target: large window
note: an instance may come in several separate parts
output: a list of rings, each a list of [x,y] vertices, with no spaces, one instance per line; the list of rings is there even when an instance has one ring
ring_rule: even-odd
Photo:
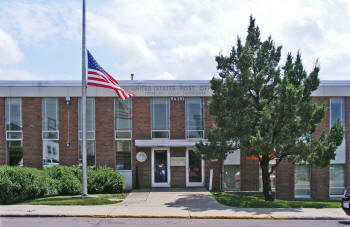
[[[6,164],[13,166],[23,166],[23,155],[22,134],[23,136],[22,127],[22,100],[19,98],[7,98],[5,106],[5,113],[6,135]]]
[[[203,120],[203,99],[201,98],[186,98],[186,138],[191,139],[203,138],[204,133]]]
[[[224,165],[224,180],[223,184],[224,190],[235,191],[239,191],[240,189],[240,165]]]
[[[329,193],[330,191],[330,197],[340,197],[343,195],[345,186],[345,165],[343,164],[334,164],[330,166],[330,170],[329,174],[330,180],[330,188]]]
[[[87,165],[90,166],[95,167],[95,149],[96,151],[95,144],[95,100],[92,98],[87,98],[86,105],[86,132],[87,154]],[[79,164],[82,164],[82,122],[81,99],[79,99],[78,109],[79,115],[78,131],[79,137],[79,152],[78,156]]]
[[[42,101],[42,128],[43,150],[43,166],[46,167],[54,166],[59,164],[59,140],[58,117],[58,98],[43,98]]]
[[[295,168],[295,198],[310,198],[310,166],[308,165],[296,165]]]
[[[115,124],[116,156],[116,169],[121,170],[131,170],[131,148],[132,128],[131,107],[131,103],[132,99],[127,99],[123,101],[119,99],[115,99]]]
[[[170,137],[169,126],[169,98],[152,98],[151,103],[151,116],[152,138],[168,138]]]
[[[345,102],[344,98],[331,98],[330,101],[330,127],[332,127],[334,123],[338,120],[338,118],[340,119],[343,125],[345,125]]]

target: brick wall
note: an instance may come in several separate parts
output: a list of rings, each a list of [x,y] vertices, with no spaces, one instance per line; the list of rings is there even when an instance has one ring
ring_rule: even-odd
[[[115,151],[114,128],[114,97],[96,97],[95,100],[95,119],[96,141],[96,163],[98,166],[102,166],[106,165],[114,169],[115,167]]]
[[[320,168],[312,165],[311,170],[311,177],[310,181],[311,185],[311,198],[313,199],[317,199],[322,200],[329,199],[329,167],[324,168]],[[329,130],[330,120],[329,97],[313,97],[312,102],[317,104],[320,105],[324,104],[326,107],[326,111],[325,116],[322,121],[318,124],[316,131],[313,135],[314,136],[320,136],[323,130],[327,132],[327,134]]]
[[[135,189],[136,185],[136,167],[138,167],[138,174],[139,184],[140,188],[150,188],[151,186],[151,157],[151,148],[138,148],[133,150],[136,152],[133,152],[133,177],[133,186]],[[140,151],[146,152],[147,158],[145,162],[138,162],[136,159],[136,153]]]
[[[22,98],[22,111],[23,133],[23,165],[29,167],[42,168],[42,120],[41,115],[42,103],[41,98],[33,97],[26,98]]]
[[[212,126],[215,122],[213,118],[209,113],[208,107],[208,103],[211,99],[211,97],[204,97],[204,124],[205,134],[205,138],[207,138],[207,135],[210,130]]]
[[[240,164],[241,172],[240,170],[241,184],[241,190],[244,191],[258,191],[259,189],[259,162],[256,160],[247,160],[245,153],[241,150],[240,160]]]
[[[148,97],[136,97],[132,98],[132,123],[133,131],[132,129],[133,137],[133,138],[138,139],[151,139],[151,127],[150,98]]]
[[[276,170],[276,199],[293,200],[294,198],[294,165],[285,160],[283,160],[278,166]]]
[[[6,163],[6,146],[5,123],[5,98],[1,97],[0,97],[0,165],[2,165]]]
[[[64,97],[60,97],[59,100],[59,152],[60,164],[70,166],[78,163],[78,98],[74,97],[71,97],[70,104],[66,104],[66,101]],[[69,146],[66,144],[69,143]]]
[[[170,133],[171,139],[184,139],[185,137],[185,101],[170,101]]]
[[[184,166],[171,166],[171,187],[179,187],[183,188],[186,187],[186,167]],[[170,157],[186,157],[186,148],[171,148],[170,151]]]
[[[213,169],[213,176],[212,189],[215,190],[220,190],[221,188],[221,184],[222,166],[222,162],[218,160],[218,161],[205,160],[205,184],[206,188],[209,188],[210,170],[211,169]]]
[[[346,97],[345,100],[345,122],[346,126],[345,129],[346,147],[346,158],[345,179],[345,183],[346,185],[350,185],[350,97]]]
[[[311,198],[315,200],[325,200],[329,199],[329,168],[322,168],[314,166],[312,166],[311,169]]]

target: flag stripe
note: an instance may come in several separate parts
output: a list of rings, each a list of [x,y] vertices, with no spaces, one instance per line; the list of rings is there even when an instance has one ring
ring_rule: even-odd
[[[119,97],[123,100],[135,96],[134,94],[126,92],[125,90],[120,87],[118,82],[100,66],[97,62],[93,57],[89,51],[87,51],[88,55],[88,74],[87,85],[106,88],[113,89]]]

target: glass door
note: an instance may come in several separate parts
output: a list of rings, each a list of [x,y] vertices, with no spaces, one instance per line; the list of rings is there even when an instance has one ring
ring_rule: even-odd
[[[204,160],[202,160],[196,155],[192,149],[188,149],[186,152],[186,183],[187,187],[200,187],[204,186]]]
[[[153,149],[152,152],[152,187],[169,187],[170,185],[170,167],[169,163],[170,159],[170,155],[169,150],[165,149]]]

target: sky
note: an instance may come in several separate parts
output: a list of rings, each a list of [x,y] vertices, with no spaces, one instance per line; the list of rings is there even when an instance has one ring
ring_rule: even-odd
[[[289,51],[294,57],[299,49],[306,69],[310,73],[317,59],[321,69],[319,76],[321,80],[350,80],[350,0],[291,0],[176,0],[86,0],[86,44],[91,53],[103,68],[118,80],[128,80],[133,72],[135,80],[208,80],[217,74],[215,58],[219,53],[228,55],[238,36],[245,40],[250,14],[254,17],[260,29],[262,41],[271,35],[276,45],[283,45],[281,63],[283,64]],[[81,80],[82,36],[82,0],[0,0],[0,80]]]

